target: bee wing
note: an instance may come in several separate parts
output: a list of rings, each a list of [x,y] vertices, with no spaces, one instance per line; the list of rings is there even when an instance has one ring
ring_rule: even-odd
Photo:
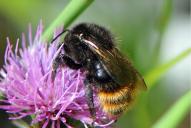
[[[99,47],[97,47],[94,43],[87,40],[85,40],[86,43],[95,54],[97,54],[98,58],[99,58],[102,65],[107,72],[112,78],[115,82],[121,85],[134,85],[140,88],[141,89],[146,89],[146,85],[143,79],[136,69],[132,66],[130,62],[121,54],[117,48],[113,48],[112,50],[107,50],[103,48]]]

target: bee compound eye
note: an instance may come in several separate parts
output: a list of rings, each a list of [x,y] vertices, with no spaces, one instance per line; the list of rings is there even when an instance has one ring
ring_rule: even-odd
[[[65,45],[63,47],[65,51],[67,48],[67,46]]]
[[[70,51],[67,45],[64,45],[63,47],[65,52],[69,52]]]

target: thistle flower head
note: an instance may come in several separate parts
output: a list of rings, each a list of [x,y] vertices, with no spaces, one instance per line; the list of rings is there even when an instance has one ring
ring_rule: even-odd
[[[90,115],[85,96],[83,81],[85,77],[83,70],[73,70],[66,67],[64,68],[59,68],[54,82],[51,82],[51,67],[52,61],[57,51],[57,44],[59,43],[59,39],[53,43],[49,45],[41,41],[42,28],[42,24],[40,24],[37,29],[34,39],[32,39],[32,32],[30,28],[29,33],[27,41],[23,33],[22,38],[21,48],[19,48],[19,41],[18,39],[14,51],[8,38],[7,40],[7,46],[4,59],[5,63],[3,67],[0,72],[1,77],[0,80],[0,91],[6,99],[0,101],[1,103],[0,108],[5,110],[12,115],[9,119],[19,119],[23,118],[27,116],[33,116],[32,124],[41,122],[42,128],[46,128],[50,125],[54,128],[60,128],[60,124],[64,124],[68,127],[72,127],[67,120],[67,117],[78,120],[85,124],[91,124],[93,121]],[[102,111],[95,95],[94,100],[96,111],[96,121],[95,125],[100,126],[107,127],[114,122],[105,115]]]

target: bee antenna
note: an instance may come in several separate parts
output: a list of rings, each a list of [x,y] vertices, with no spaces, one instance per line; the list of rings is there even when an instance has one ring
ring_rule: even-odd
[[[63,34],[66,32],[70,32],[70,30],[66,29],[64,30],[55,37],[52,39],[51,43],[52,43],[56,40]]]

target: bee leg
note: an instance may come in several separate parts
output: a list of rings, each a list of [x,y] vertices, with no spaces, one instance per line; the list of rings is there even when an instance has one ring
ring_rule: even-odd
[[[56,57],[53,61],[52,64],[51,80],[53,82],[54,81],[58,67],[62,64],[61,58],[60,54],[57,56]]]
[[[96,118],[96,113],[94,105],[93,96],[93,90],[91,82],[90,77],[86,77],[85,81],[84,79],[85,89],[85,94],[87,102],[89,108],[90,114],[93,120],[92,126],[94,127],[94,125]]]
[[[81,64],[77,64],[69,57],[61,53],[59,53],[53,61],[52,66],[52,73],[51,77],[52,83],[54,81],[56,74],[56,72],[59,66],[65,67],[63,66],[67,65],[69,68],[74,69],[78,69],[82,67],[82,65]]]

